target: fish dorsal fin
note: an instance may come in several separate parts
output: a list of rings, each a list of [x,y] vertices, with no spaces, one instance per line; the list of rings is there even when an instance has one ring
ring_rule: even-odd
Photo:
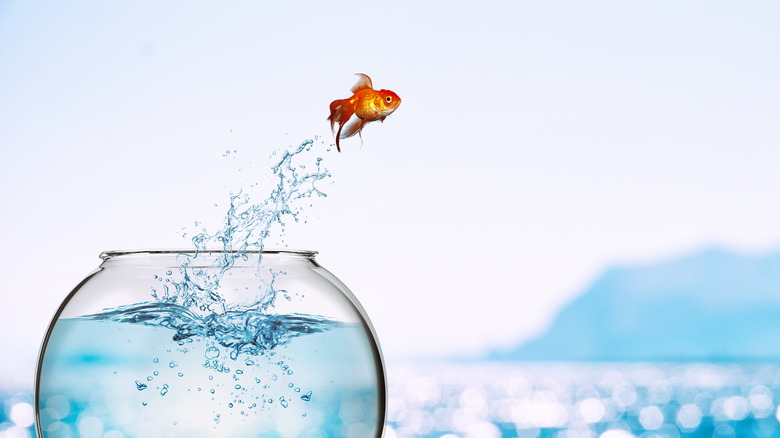
[[[355,74],[360,77],[359,81],[351,88],[352,93],[356,93],[361,90],[366,88],[371,89],[373,88],[371,78],[367,75],[360,73]]]

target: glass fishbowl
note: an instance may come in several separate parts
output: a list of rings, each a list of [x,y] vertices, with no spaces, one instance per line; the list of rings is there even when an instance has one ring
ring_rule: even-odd
[[[36,427],[41,438],[78,437],[112,438],[195,437],[381,437],[385,418],[386,386],[381,350],[367,315],[349,289],[315,260],[316,252],[283,250],[279,251],[114,251],[101,253],[102,263],[65,298],[49,327],[39,355],[35,392]]]

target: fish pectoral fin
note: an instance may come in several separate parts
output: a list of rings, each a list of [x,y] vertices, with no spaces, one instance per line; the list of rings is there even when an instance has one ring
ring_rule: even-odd
[[[351,88],[352,94],[356,93],[361,90],[366,88],[371,89],[373,88],[372,83],[370,77],[364,74],[360,73],[356,73],[360,78],[356,84]]]
[[[356,118],[350,122],[346,125],[346,129],[343,134],[340,135],[342,139],[351,137],[358,133],[360,133],[365,123],[366,123],[364,119]]]

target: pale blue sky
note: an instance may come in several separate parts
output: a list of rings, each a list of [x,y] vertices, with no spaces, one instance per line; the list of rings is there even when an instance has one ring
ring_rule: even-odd
[[[223,215],[227,192],[267,178],[270,152],[318,134],[332,139],[326,119],[331,100],[347,97],[357,71],[371,75],[375,87],[397,91],[404,103],[385,123],[368,125],[362,138],[344,141],[342,154],[322,152],[334,176],[328,198],[314,206],[307,226],[289,230],[290,246],[321,251],[320,261],[353,290],[374,320],[387,357],[476,353],[517,343],[543,330],[555,312],[609,265],[667,258],[714,244],[751,252],[780,247],[780,123],[780,5],[773,2],[468,2],[230,2],[29,2],[0,0],[0,216],[4,237],[0,273],[6,281],[0,327],[7,335],[0,344],[19,352],[9,366],[21,371],[34,356],[50,316],[70,289],[98,264],[97,254],[106,249],[187,247],[179,232],[198,219],[215,228]],[[230,158],[221,157],[227,148],[239,151]]]

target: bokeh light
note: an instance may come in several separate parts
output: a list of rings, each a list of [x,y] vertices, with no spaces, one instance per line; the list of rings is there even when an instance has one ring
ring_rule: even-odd
[[[743,436],[747,430],[752,437],[772,437],[780,428],[780,415],[773,394],[780,391],[779,368],[738,365],[691,364],[687,365],[593,364],[564,364],[508,363],[503,365],[489,364],[402,367],[390,376],[387,438],[421,437],[452,438],[516,436],[520,438],[558,437],[631,438],[702,436]]]

